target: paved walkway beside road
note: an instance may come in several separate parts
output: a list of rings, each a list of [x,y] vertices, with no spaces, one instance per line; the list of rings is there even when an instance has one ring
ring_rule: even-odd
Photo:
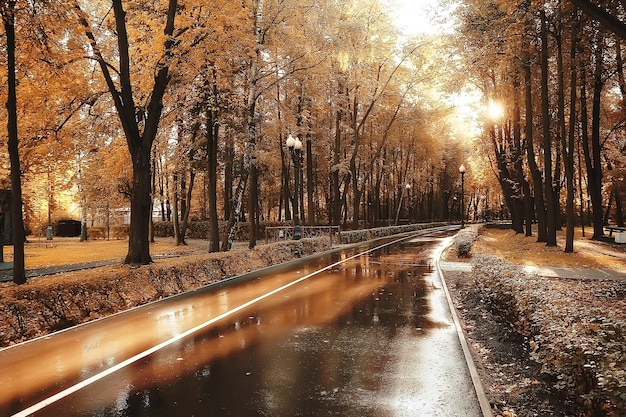
[[[622,280],[626,281],[626,273],[616,271],[608,269],[582,268],[569,268],[547,267],[525,266],[524,269],[527,273],[534,274],[538,276],[568,279],[573,279],[600,280],[605,279]],[[453,262],[447,261],[440,264],[442,271],[447,272],[457,271],[460,272],[471,272],[472,268],[470,263],[464,262]]]
[[[618,270],[609,267],[601,268],[579,268],[555,267],[547,265],[535,266],[528,265],[523,268],[528,273],[539,276],[569,279],[609,279],[626,280],[626,270]],[[626,260],[626,245],[621,246],[617,246],[602,242],[587,240],[579,240],[575,242],[575,250],[579,250],[612,257],[617,259]],[[441,261],[440,266],[443,271],[448,271],[471,272],[471,262]],[[564,242],[559,242],[560,246],[564,246]]]
[[[98,261],[67,265],[59,265],[47,267],[35,268],[26,270],[26,278],[32,278],[42,276],[74,271],[84,269],[95,268],[120,263],[120,260],[106,260],[104,261]],[[0,263],[0,282],[8,282],[12,280],[12,272],[13,264],[8,262]]]

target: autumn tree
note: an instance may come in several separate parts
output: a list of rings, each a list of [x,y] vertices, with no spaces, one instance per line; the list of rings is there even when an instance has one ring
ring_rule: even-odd
[[[469,72],[471,82],[484,93],[486,103],[485,136],[490,146],[491,162],[505,201],[510,213],[514,230],[523,234],[526,221],[526,235],[531,234],[530,227],[535,216],[532,210],[531,194],[535,196],[534,207],[544,207],[544,200],[542,174],[536,162],[536,150],[534,126],[528,125],[523,129],[522,113],[529,115],[533,113],[534,99],[532,95],[523,96],[520,92],[532,92],[533,74],[532,67],[536,64],[530,57],[536,55],[536,34],[525,32],[530,16],[527,9],[511,5],[510,10],[496,2],[466,2],[466,8],[461,10],[461,26],[464,42],[465,68]],[[545,241],[546,222],[543,210],[537,208],[538,230],[538,240]],[[526,178],[525,156],[530,169],[534,194],[531,190],[531,181]],[[490,114],[489,107],[502,108],[503,113]]]
[[[249,65],[247,66],[245,106],[245,134],[244,147],[238,182],[235,188],[231,210],[229,216],[226,232],[222,242],[222,250],[229,250],[232,245],[238,222],[242,215],[245,201],[245,191],[249,183],[249,176],[256,168],[257,149],[260,126],[258,122],[259,100],[271,91],[271,87],[277,83],[269,76],[276,73],[276,66],[280,67],[281,79],[286,79],[288,74],[299,71],[298,64],[302,57],[306,55],[306,50],[295,55],[281,54],[280,50],[275,50],[275,44],[281,37],[281,30],[284,39],[296,39],[289,36],[296,33],[296,26],[290,21],[288,12],[293,11],[287,2],[276,2],[269,0],[254,0],[247,4],[252,17],[251,31],[254,40]],[[252,215],[250,226],[251,231],[256,227]],[[255,191],[257,183],[250,185]]]
[[[222,250],[229,250],[232,245],[238,222],[241,216],[244,202],[244,194],[247,184],[256,147],[257,135],[256,111],[257,101],[259,97],[259,84],[261,77],[261,55],[266,39],[268,29],[267,22],[271,23],[273,19],[266,17],[265,0],[252,0],[251,11],[253,18],[252,32],[255,40],[254,54],[248,67],[246,111],[245,110],[246,124],[246,137],[240,176],[233,198],[233,205],[229,214],[227,229],[222,244]]]
[[[185,41],[178,60],[177,69],[171,84],[172,92],[169,106],[166,110],[169,119],[178,126],[187,126],[181,132],[186,137],[181,141],[187,144],[187,149],[184,153],[195,171],[204,171],[207,179],[206,202],[208,206],[209,236],[209,252],[219,251],[220,238],[218,220],[218,186],[220,182],[220,162],[224,165],[223,198],[225,206],[230,204],[232,165],[230,154],[234,152],[231,137],[242,124],[239,108],[244,98],[238,93],[244,89],[245,67],[252,52],[253,38],[249,30],[251,16],[239,1],[224,0],[209,8],[198,5],[187,11],[183,25],[192,28],[181,36]]]
[[[29,207],[24,204],[22,176],[35,159],[23,155],[33,150],[46,134],[39,122],[43,117],[31,116],[29,112],[23,111],[24,107],[18,109],[18,77],[25,73],[30,75],[19,91],[21,97],[28,98],[20,101],[20,107],[37,100],[37,90],[33,85],[40,81],[37,66],[30,59],[34,56],[43,56],[47,53],[51,54],[55,49],[46,42],[47,34],[41,25],[47,15],[38,13],[40,5],[36,4],[28,4],[18,8],[16,1],[2,1],[0,5],[5,30],[7,59],[7,81],[8,89],[6,99],[7,118],[8,148],[11,167],[12,210],[11,214],[14,249],[14,281],[19,284],[25,283],[24,256],[24,245],[25,237],[23,207]],[[18,136],[18,125],[23,128],[22,133]],[[18,54],[23,60],[18,66]],[[18,113],[25,116],[18,121]],[[19,136],[27,138],[21,140]],[[45,64],[49,64],[52,59]]]
[[[24,232],[22,212],[22,197],[21,170],[19,154],[18,137],[17,102],[16,51],[15,24],[16,2],[11,0],[0,2],[0,10],[3,19],[6,38],[8,93],[7,104],[6,104],[8,116],[7,124],[8,136],[8,145],[11,167],[11,219],[13,234],[14,251],[13,282],[17,284],[22,284],[26,282],[24,262]]]
[[[168,0],[165,12],[161,7],[161,2],[155,3],[156,9],[151,12],[158,16],[165,15],[165,22],[162,36],[155,32],[146,36],[152,36],[155,44],[163,44],[162,55],[158,57],[154,69],[154,82],[150,92],[142,91],[144,100],[137,101],[136,93],[138,86],[133,84],[134,78],[131,66],[131,39],[127,24],[129,18],[121,0],[112,0],[113,24],[111,28],[116,35],[117,49],[116,56],[106,57],[87,15],[78,4],[75,5],[79,20],[85,31],[94,59],[98,63],[117,112],[127,143],[133,166],[133,176],[131,202],[131,219],[129,231],[129,247],[125,262],[131,264],[146,264],[152,262],[149,251],[148,232],[150,214],[151,168],[151,157],[152,145],[156,136],[163,107],[162,101],[170,78],[170,67],[175,45],[174,30],[178,4],[177,0]],[[111,62],[117,58],[117,66],[113,67]],[[111,71],[115,67],[115,76]]]

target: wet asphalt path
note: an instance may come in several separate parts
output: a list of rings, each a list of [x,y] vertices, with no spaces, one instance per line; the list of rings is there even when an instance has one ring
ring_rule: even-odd
[[[306,263],[292,264],[272,273],[198,291],[69,330],[50,337],[0,351],[0,415],[83,416],[377,416],[481,416],[480,409],[438,274],[433,269],[433,250],[443,241],[438,237],[422,235],[354,258],[354,249],[340,251]],[[321,266],[335,265],[316,274]]]

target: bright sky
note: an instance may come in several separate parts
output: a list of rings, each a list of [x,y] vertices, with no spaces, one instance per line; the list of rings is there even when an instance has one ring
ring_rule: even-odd
[[[446,18],[446,12],[454,8],[455,0],[384,0],[389,5],[390,15],[395,20],[397,25],[407,36],[423,34],[434,34],[451,31],[453,27],[452,18]],[[476,136],[478,127],[477,112],[481,105],[482,96],[477,90],[469,89],[449,98],[456,109],[456,116],[450,121],[456,125],[452,127],[457,132],[455,136],[461,138],[470,138]]]
[[[446,6],[441,6],[442,0],[388,0],[392,12],[392,16],[397,20],[398,27],[408,34],[427,33],[432,33],[449,29],[449,22],[446,29],[446,24],[438,24],[440,18],[435,16],[436,11],[442,12]]]
[[[423,34],[433,34],[452,31],[453,23],[452,18],[445,18],[446,11],[450,12],[454,6],[455,0],[386,0],[391,16],[396,22],[398,28],[404,32],[407,36]],[[459,136],[474,135],[475,131],[467,126],[473,126],[476,122],[476,112],[482,98],[481,94],[475,91],[464,91],[450,98],[456,109],[457,116],[455,120],[460,123]]]

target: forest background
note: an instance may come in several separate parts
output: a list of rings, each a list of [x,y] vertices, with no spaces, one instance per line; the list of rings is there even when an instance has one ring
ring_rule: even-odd
[[[127,264],[150,263],[149,242],[153,213],[172,223],[180,244],[190,221],[205,221],[210,251],[229,250],[241,220],[248,221],[250,247],[255,246],[260,222],[290,222],[296,209],[303,224],[329,224],[358,229],[405,221],[511,218],[516,231],[531,235],[535,226],[538,240],[556,246],[556,228],[568,226],[566,251],[573,251],[573,225],[577,222],[593,224],[593,238],[601,238],[607,221],[623,224],[621,192],[624,185],[624,98],[626,91],[619,31],[606,28],[606,21],[621,24],[626,1],[444,1],[432,19],[454,20],[445,32],[408,35],[398,30],[392,20],[393,4],[378,1],[226,0],[84,1],[50,2],[4,0],[0,2],[4,24],[1,80],[6,112],[8,155],[2,153],[5,184],[13,201],[24,201],[12,212],[13,240],[18,243],[22,216],[28,231],[38,234],[56,220],[77,216],[85,226],[105,224],[118,213],[129,213]],[[302,141],[300,187],[294,197],[291,155],[285,144],[290,135]],[[20,271],[19,248],[15,244],[15,270]],[[603,14],[590,18],[589,9]]]

